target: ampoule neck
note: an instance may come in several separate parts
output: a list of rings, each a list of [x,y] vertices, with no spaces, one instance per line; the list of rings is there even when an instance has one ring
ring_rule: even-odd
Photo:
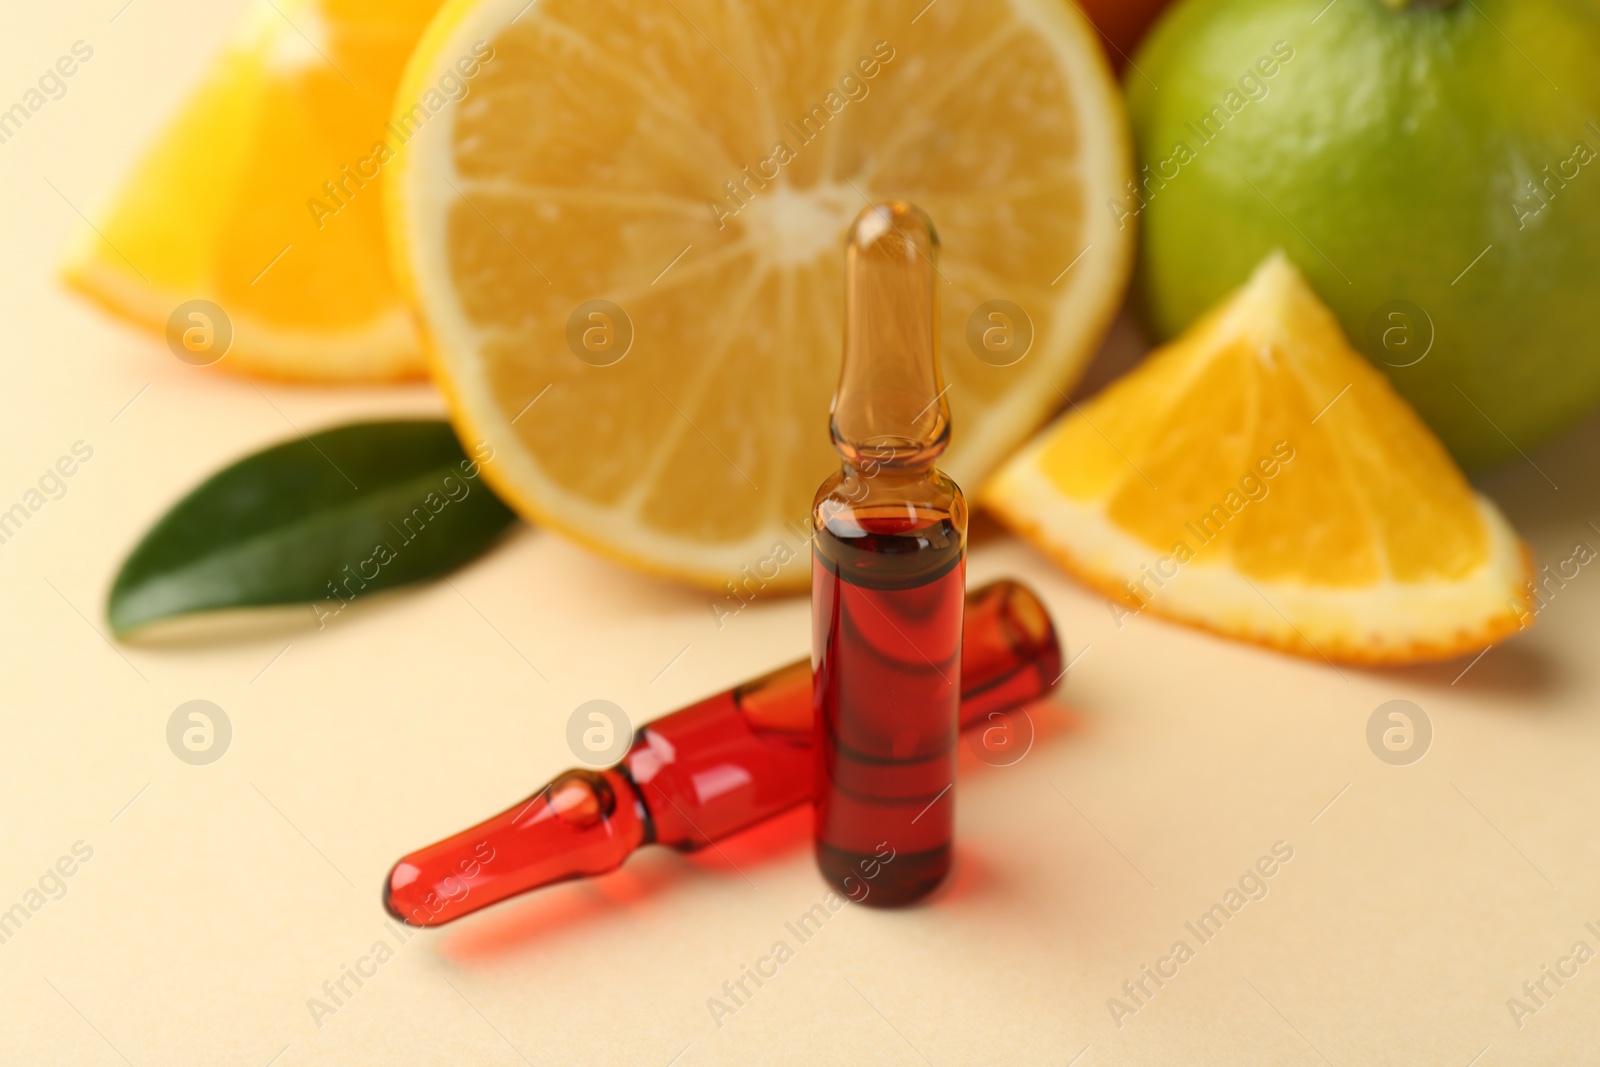
[[[832,409],[832,440],[848,466],[864,474],[886,469],[929,470],[949,441],[950,419],[939,363],[936,278],[939,241],[930,219],[913,204],[897,201],[868,207],[852,224],[846,252],[845,332],[841,374]]]
[[[847,482],[886,488],[923,481],[932,476],[936,470],[935,461],[940,450],[913,455],[910,451],[881,457],[870,452],[858,454],[846,453],[841,459],[841,469]]]

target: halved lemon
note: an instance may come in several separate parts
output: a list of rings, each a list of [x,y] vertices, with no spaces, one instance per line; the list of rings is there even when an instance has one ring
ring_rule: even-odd
[[[983,503],[1067,569],[1136,612],[1146,610],[1216,632],[1313,657],[1367,664],[1443,659],[1479,650],[1515,632],[1531,617],[1526,592],[1532,571],[1528,551],[1493,503],[1474,492],[1447,453],[1380,373],[1350,347],[1333,318],[1285,257],[1274,255],[1229,300],[1090,402],[1071,411],[1006,464],[983,489]]]
[[[1104,206],[1131,176],[1122,106],[1091,27],[1063,0],[995,0],[981,4],[908,0],[677,0],[663,5],[601,0],[451,0],[420,45],[399,95],[406,100],[476,46],[494,51],[473,97],[426,128],[400,159],[389,192],[397,270],[420,307],[437,374],[463,436],[495,449],[487,476],[526,515],[642,568],[715,586],[734,580],[740,590],[805,585],[805,528],[814,488],[837,463],[826,428],[842,338],[843,242],[850,221],[869,202],[907,198],[931,213],[943,240],[940,289],[944,370],[956,433],[945,467],[957,480],[976,481],[1046,418],[1088,358],[1118,304],[1130,264],[1131,236]]]
[[[239,373],[303,381],[379,380],[420,376],[426,370],[413,324],[390,274],[380,191],[404,142],[387,126],[403,66],[442,0],[257,0],[195,93],[133,172],[96,230],[86,229],[65,268],[68,282],[122,317],[164,331],[175,309],[193,299],[219,306],[232,323],[232,345],[218,366]]]

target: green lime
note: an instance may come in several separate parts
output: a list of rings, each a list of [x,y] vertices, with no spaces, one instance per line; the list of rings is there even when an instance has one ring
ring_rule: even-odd
[[[1338,315],[1350,339],[1384,370],[1464,466],[1483,466],[1530,449],[1578,420],[1600,401],[1600,350],[1595,312],[1600,273],[1600,5],[1587,0],[1184,0],[1159,23],[1125,75],[1140,161],[1139,186],[1107,206],[1116,218],[1142,229],[1141,296],[1151,325],[1162,336],[1174,335],[1238,284],[1275,247],[1286,251]]]

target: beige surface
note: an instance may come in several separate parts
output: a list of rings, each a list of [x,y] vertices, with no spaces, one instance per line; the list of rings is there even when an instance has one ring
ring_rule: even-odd
[[[106,1],[8,7],[0,40],[0,95],[8,103],[77,38],[92,42],[96,59],[0,153],[0,321],[5,322],[0,507],[10,506],[78,439],[95,455],[0,553],[0,812],[0,910],[18,901],[79,840],[94,854],[0,951],[0,1062],[7,1064],[316,1064],[717,1063],[1476,1064],[1593,1063],[1600,1024],[1600,962],[1589,962],[1518,1030],[1505,1001],[1600,924],[1595,641],[1600,583],[1587,569],[1553,600],[1536,629],[1472,667],[1342,674],[1139,618],[1118,629],[1107,607],[1008,539],[974,552],[972,579],[1018,573],[1044,592],[1080,659],[1027,759],[962,779],[956,883],[931,906],[890,915],[847,908],[719,1029],[706,1005],[824,892],[805,848],[804,815],[702,857],[648,852],[613,879],[558,888],[411,940],[319,1028],[306,1002],[388,933],[378,901],[382,877],[397,855],[500,808],[572,761],[561,738],[567,712],[586,698],[612,698],[643,720],[805,651],[805,603],[760,603],[717,632],[701,596],[619,571],[547,535],[525,531],[449,584],[372,600],[317,633],[299,613],[222,641],[114,650],[100,634],[102,597],[121,554],[174,497],[225,458],[308,428],[366,413],[437,409],[430,391],[341,392],[262,388],[201,373],[71,300],[50,279],[59,249],[96,202],[215,47],[238,7],[166,0]],[[1600,546],[1599,427],[1533,458],[1505,471],[1485,483],[1547,562],[1567,557],[1578,539]],[[209,768],[180,764],[163,740],[171,710],[197,696],[222,705],[236,728],[231,751]],[[1364,741],[1370,712],[1393,697],[1417,701],[1436,727],[1432,751],[1406,769],[1380,763]],[[1295,855],[1208,945],[1184,930],[1279,840]],[[1183,938],[1196,953],[1137,1014],[1114,1026],[1106,1002]]]

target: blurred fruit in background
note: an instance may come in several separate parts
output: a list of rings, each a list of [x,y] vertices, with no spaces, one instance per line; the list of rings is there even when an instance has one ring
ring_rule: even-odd
[[[1124,75],[1140,158],[1140,185],[1111,202],[1110,211],[1142,232],[1141,291],[1152,327],[1164,338],[1174,335],[1245,278],[1265,253],[1288,249],[1355,343],[1387,374],[1464,466],[1473,467],[1515,457],[1572,424],[1600,400],[1600,349],[1593,332],[1594,297],[1600,282],[1600,9],[1588,0],[1386,0],[1184,0],[1163,18],[1134,58],[1143,74]]]
[[[1060,405],[1122,299],[1134,232],[1117,226],[1103,206],[1131,176],[1124,112],[1093,28],[1063,0],[969,3],[744,1],[684,0],[660,6],[610,0],[454,0],[429,30],[399,89],[402,109],[481,42],[493,50],[468,107],[445,110],[392,165],[388,193],[396,270],[416,299],[433,349],[435,372],[464,440],[493,447],[485,475],[520,512],[636,566],[722,588],[732,609],[765,588],[806,585],[809,508],[815,484],[838,464],[826,431],[842,336],[842,234],[867,203],[908,198],[930,213],[941,235],[941,338],[955,442],[940,465],[959,480],[975,484]]]
[[[284,379],[331,382],[416,377],[425,371],[415,331],[390,276],[383,226],[381,186],[403,141],[386,127],[403,65],[442,0],[258,0],[190,99],[125,182],[109,212],[72,252],[66,270],[69,283],[124,317],[161,332],[177,306],[193,299],[211,300],[232,320],[233,346],[218,366],[234,372]]]
[[[1067,0],[1076,4],[1100,32],[1110,60],[1118,70],[1125,68],[1145,33],[1163,9],[1170,5],[1171,0]]]
[[[981,495],[988,508],[1068,570],[1127,606],[1113,611],[1118,623],[1145,610],[1207,629],[1315,658],[1370,664],[1443,659],[1474,652],[1517,631],[1527,617],[1528,552],[1494,504],[1474,492],[1439,443],[1388,383],[1342,337],[1337,322],[1286,258],[1274,254],[1241,291],[1094,399],[1066,415],[1004,466]]]

